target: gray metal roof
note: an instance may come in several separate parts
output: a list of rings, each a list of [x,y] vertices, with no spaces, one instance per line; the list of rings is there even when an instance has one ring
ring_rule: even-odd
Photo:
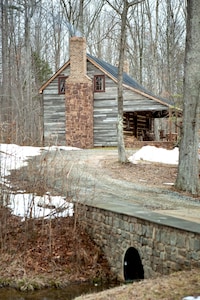
[[[175,105],[170,100],[157,96],[138,83],[137,81],[124,72],[123,77],[123,82],[124,84],[142,92],[150,96],[154,97],[167,104],[168,105]],[[91,54],[87,54],[87,57],[91,59],[108,73],[117,80],[118,78],[118,67],[111,65],[111,64],[104,61],[103,60],[93,56]]]

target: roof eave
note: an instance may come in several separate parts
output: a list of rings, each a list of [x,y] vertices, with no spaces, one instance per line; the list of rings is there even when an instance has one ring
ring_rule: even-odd
[[[60,73],[62,73],[63,70],[70,64],[70,60],[68,60],[55,74],[51,77],[40,87],[39,92],[41,94],[42,94],[44,89],[57,77]]]
[[[91,63],[105,74],[110,78],[117,83],[118,81],[119,80],[115,80],[117,79],[113,76],[102,67],[91,58],[87,56],[87,60],[91,62]]]
[[[171,109],[176,109],[174,110],[182,111],[181,109],[177,108],[173,105],[167,103],[163,101],[156,97],[146,93],[134,88],[133,87],[123,83],[123,87],[131,90],[134,92],[139,94],[145,97],[147,97]],[[39,92],[41,94],[42,94],[44,89],[63,71],[70,63],[70,60],[68,60],[55,74],[40,87]],[[87,60],[90,62],[100,70],[117,84],[118,84],[118,80],[108,72],[91,58],[87,55]]]
[[[159,103],[169,108],[171,108],[174,106],[163,101],[156,97],[141,91],[130,86],[125,84],[123,84],[124,87],[130,89],[135,92],[145,97],[147,97],[153,100],[154,100]]]
[[[173,105],[171,105],[159,99],[158,98],[151,95],[143,92],[128,85],[123,83],[123,87],[131,90],[145,97],[147,97],[158,102],[163,105],[169,108],[173,108]],[[98,64],[91,58],[87,56],[88,61],[89,61],[99,69],[110,78],[116,83],[118,83],[118,80],[103,68]]]

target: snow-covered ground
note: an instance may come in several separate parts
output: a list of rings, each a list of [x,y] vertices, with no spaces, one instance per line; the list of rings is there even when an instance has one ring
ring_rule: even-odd
[[[66,199],[60,196],[52,196],[48,193],[43,196],[39,196],[32,194],[28,194],[20,190],[19,193],[15,194],[10,193],[9,198],[5,197],[5,204],[12,210],[13,214],[19,216],[23,218],[29,217],[36,218],[40,218],[42,217],[47,218],[57,216],[57,217],[64,216],[73,215],[73,204],[66,201]],[[9,175],[11,170],[20,168],[23,166],[27,165],[27,160],[34,156],[40,155],[42,151],[55,151],[64,150],[68,151],[73,150],[78,150],[78,148],[61,146],[43,147],[19,146],[15,144],[0,144],[0,183],[10,186],[10,183],[4,178]]]
[[[177,165],[179,160],[179,148],[177,147],[171,150],[169,150],[162,148],[158,148],[154,146],[143,146],[143,147],[131,156],[129,157],[129,161],[132,163],[136,164],[141,161],[159,162],[160,163]],[[199,161],[200,159],[200,142],[199,144]]]
[[[177,147],[171,150],[169,150],[162,148],[158,148],[154,146],[145,146],[143,147],[131,156],[129,157],[129,161],[132,163],[136,164],[141,161],[145,161],[156,162],[167,164],[173,164],[177,165],[178,164],[179,154],[179,150]]]
[[[188,297],[185,297],[181,300],[200,300],[200,296],[195,297],[191,296],[186,296]]]
[[[27,165],[27,161],[29,157],[30,158],[34,156],[40,155],[42,151],[46,151],[67,150],[79,150],[79,148],[63,146],[39,147],[25,146],[21,146],[14,144],[0,144],[0,172],[1,178],[10,174],[10,170],[22,168],[20,167]]]
[[[73,203],[67,202],[64,197],[58,196],[52,196],[48,193],[42,196],[38,196],[33,194],[23,193],[19,193],[15,194],[10,194],[9,200],[7,205],[12,211],[14,215],[22,217],[22,221],[26,218],[49,218],[60,217],[73,216]]]

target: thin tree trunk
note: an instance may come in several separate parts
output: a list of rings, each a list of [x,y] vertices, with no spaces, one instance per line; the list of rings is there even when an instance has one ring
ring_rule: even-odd
[[[113,9],[117,11],[121,18],[121,23],[120,44],[119,56],[118,77],[118,118],[117,127],[118,149],[118,160],[123,163],[128,161],[127,160],[125,148],[123,132],[123,71],[125,54],[126,38],[127,20],[128,10],[130,7],[135,5],[141,2],[143,2],[143,0],[137,0],[129,2],[130,1],[124,0],[120,3],[120,4],[118,8],[114,5],[108,0],[105,1],[113,8]],[[122,11],[120,13],[120,11],[121,6],[122,7]]]
[[[125,148],[123,132],[123,69],[125,53],[126,35],[126,24],[128,8],[128,4],[125,0],[123,5],[122,19],[120,41],[119,65],[118,70],[118,122],[117,126],[118,138],[118,160],[123,163],[127,161],[126,153]]]
[[[1,45],[1,81],[2,83],[1,88],[2,86],[1,93],[1,121],[4,122],[9,122],[11,121],[9,109],[10,109],[10,100],[8,94],[9,96],[9,85],[10,81],[9,74],[9,46],[8,42],[9,38],[8,27],[8,13],[7,9],[8,5],[8,1],[6,0],[5,2],[1,0],[1,40],[2,38]]]

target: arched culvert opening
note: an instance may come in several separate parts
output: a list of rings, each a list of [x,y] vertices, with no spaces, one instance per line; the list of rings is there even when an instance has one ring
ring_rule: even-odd
[[[141,261],[140,256],[138,252],[134,247],[130,247],[126,252],[124,258],[124,278],[126,282],[137,280],[144,279],[144,271],[143,266]]]

